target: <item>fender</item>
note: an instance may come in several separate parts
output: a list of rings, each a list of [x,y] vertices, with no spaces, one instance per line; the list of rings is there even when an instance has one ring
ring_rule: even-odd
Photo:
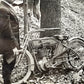
[[[70,41],[77,39],[84,41],[84,39],[80,37],[72,37],[67,40]]]

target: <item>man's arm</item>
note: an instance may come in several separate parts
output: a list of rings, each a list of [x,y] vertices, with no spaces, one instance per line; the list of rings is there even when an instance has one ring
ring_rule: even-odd
[[[18,42],[15,37],[11,27],[11,25],[8,19],[6,24],[6,21],[3,28],[2,35],[3,39],[5,39],[11,41],[12,48],[13,47],[18,47]],[[4,22],[3,21],[3,23],[4,23]]]

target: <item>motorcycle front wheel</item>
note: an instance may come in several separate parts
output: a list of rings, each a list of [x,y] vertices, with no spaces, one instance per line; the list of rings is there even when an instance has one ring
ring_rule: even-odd
[[[34,71],[34,60],[31,54],[27,49],[25,52],[24,58],[23,56],[19,63],[17,67],[14,68],[11,74],[11,80],[12,84],[20,84],[28,80],[31,75],[31,72]],[[3,84],[2,72],[2,68],[0,68],[0,83]],[[2,67],[1,63],[0,62],[0,67]],[[18,59],[18,58],[17,57],[17,59]]]

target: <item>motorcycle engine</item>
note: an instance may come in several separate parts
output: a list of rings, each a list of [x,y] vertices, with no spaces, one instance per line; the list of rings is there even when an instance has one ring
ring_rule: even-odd
[[[34,57],[34,59],[36,59],[41,69],[45,71],[45,66],[44,65],[47,61],[48,63],[48,60],[52,58],[54,55],[54,51],[56,47],[56,44],[57,42],[55,38],[47,37],[43,38],[41,38],[33,40],[30,41],[29,44],[30,51]]]

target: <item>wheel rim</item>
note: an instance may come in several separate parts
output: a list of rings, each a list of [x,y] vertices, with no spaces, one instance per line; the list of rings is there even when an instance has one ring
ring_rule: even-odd
[[[34,60],[32,56],[29,51],[26,50],[26,56],[28,60],[30,65],[29,65],[27,69],[27,73],[25,75],[22,79],[17,81],[18,82],[11,83],[14,84],[20,84],[25,81],[27,81],[31,74],[31,71],[35,70],[34,69]]]
[[[79,38],[74,38],[70,40],[69,41],[69,46],[72,50],[68,53],[69,58],[68,56],[69,60],[69,62],[71,66],[75,68],[79,68],[82,67],[83,63],[84,65],[84,41]]]

